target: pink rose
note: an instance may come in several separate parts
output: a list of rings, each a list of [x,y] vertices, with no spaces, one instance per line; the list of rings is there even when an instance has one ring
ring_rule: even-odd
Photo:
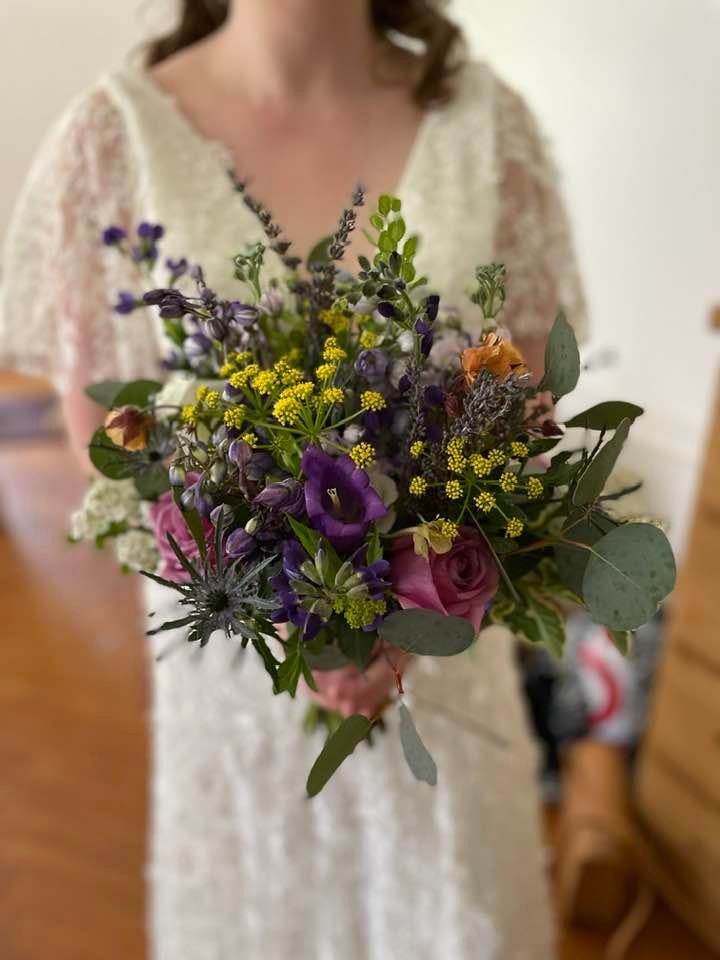
[[[468,620],[479,631],[486,611],[497,591],[499,583],[499,570],[483,538],[474,528],[462,527],[449,552],[440,555],[430,549],[428,560],[415,553],[411,536],[403,537],[396,542],[391,562],[393,590],[402,608],[418,608],[429,609]]]
[[[174,502],[172,491],[166,491],[150,506],[150,516],[152,528],[163,563],[160,574],[164,578],[175,581],[188,580],[188,575],[180,564],[167,539],[167,533],[170,533],[184,553],[189,559],[194,560],[199,557],[199,550],[181,512]],[[203,518],[202,521],[205,532],[206,540],[211,538],[213,527],[209,520]],[[188,474],[187,482],[191,483],[197,479],[197,475]]]

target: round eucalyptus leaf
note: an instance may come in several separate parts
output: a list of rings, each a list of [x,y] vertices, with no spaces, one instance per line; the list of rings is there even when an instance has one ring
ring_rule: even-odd
[[[554,397],[559,398],[572,392],[577,384],[580,373],[580,358],[576,338],[573,330],[562,311],[559,311],[547,342],[545,354],[545,372],[542,382],[543,389],[551,391]]]
[[[618,459],[628,435],[632,421],[626,418],[618,426],[613,436],[599,451],[586,467],[578,480],[573,496],[573,504],[578,505],[583,505],[591,503],[601,495]]]
[[[417,780],[425,782],[434,787],[437,782],[437,767],[431,755],[419,735],[413,721],[411,714],[404,704],[400,704],[399,710],[400,714],[400,737],[404,756],[411,771]]]
[[[125,384],[122,388],[115,396],[113,400],[113,407],[119,407],[127,405],[141,407],[147,407],[150,397],[155,394],[162,388],[162,384],[158,381],[146,380],[137,380]]]
[[[629,402],[617,401],[607,401],[594,406],[573,417],[564,423],[566,428],[581,428],[595,430],[607,430],[616,429],[624,419],[635,420],[644,413],[643,408]]]
[[[428,656],[452,656],[461,653],[471,645],[475,638],[475,632],[471,623],[458,617],[448,616],[432,610],[420,609],[406,609],[394,613],[384,620],[379,631],[385,641],[408,652]]]
[[[631,630],[639,627],[651,619],[661,601],[670,593],[675,584],[676,568],[672,549],[664,533],[651,524],[632,523],[619,526],[596,542],[587,564],[583,582],[583,595],[590,617],[613,630]]]

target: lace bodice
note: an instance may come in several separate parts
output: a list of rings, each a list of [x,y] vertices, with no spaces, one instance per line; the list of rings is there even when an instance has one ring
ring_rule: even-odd
[[[128,226],[141,219],[158,219],[168,227],[166,251],[202,262],[214,287],[233,289],[228,256],[262,235],[252,216],[230,191],[224,147],[199,135],[168,95],[140,68],[128,67],[109,74],[71,106],[39,152],[21,196],[7,237],[0,330],[0,365],[50,377],[61,391],[97,379],[157,375],[160,330],[148,313],[119,317],[110,307],[118,288],[142,289],[142,282],[114,252],[104,250],[99,243],[100,229],[113,222]],[[506,263],[511,279],[504,323],[517,336],[544,335],[558,305],[563,305],[581,337],[585,330],[585,311],[566,219],[553,168],[534,121],[523,101],[480,63],[466,67],[454,102],[425,116],[399,188],[410,228],[424,236],[418,263],[447,302],[463,309],[469,325],[479,322],[477,311],[465,299],[478,264],[494,259]],[[280,266],[269,261],[270,275]]]

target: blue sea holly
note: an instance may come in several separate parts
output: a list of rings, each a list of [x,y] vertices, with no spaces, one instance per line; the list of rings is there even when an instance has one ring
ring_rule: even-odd
[[[306,478],[304,490],[306,508],[312,527],[322,533],[338,551],[347,552],[358,546],[364,538],[372,522],[386,516],[386,508],[381,498],[370,484],[370,478],[364,470],[356,467],[352,459],[346,455],[335,457],[325,453],[315,446],[306,448],[302,461],[302,471]]]

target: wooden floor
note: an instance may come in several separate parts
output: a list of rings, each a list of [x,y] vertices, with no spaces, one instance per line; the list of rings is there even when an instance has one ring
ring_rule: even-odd
[[[143,923],[143,872],[148,759],[146,742],[147,694],[143,643],[133,579],[119,576],[111,556],[84,545],[70,546],[64,542],[67,514],[79,498],[84,482],[60,443],[0,446],[0,592],[3,661],[0,680],[0,959],[18,960],[141,960],[145,955]],[[708,956],[666,911],[660,909],[627,960],[704,960]],[[603,943],[598,937],[575,931],[563,932],[561,960],[603,960]]]

